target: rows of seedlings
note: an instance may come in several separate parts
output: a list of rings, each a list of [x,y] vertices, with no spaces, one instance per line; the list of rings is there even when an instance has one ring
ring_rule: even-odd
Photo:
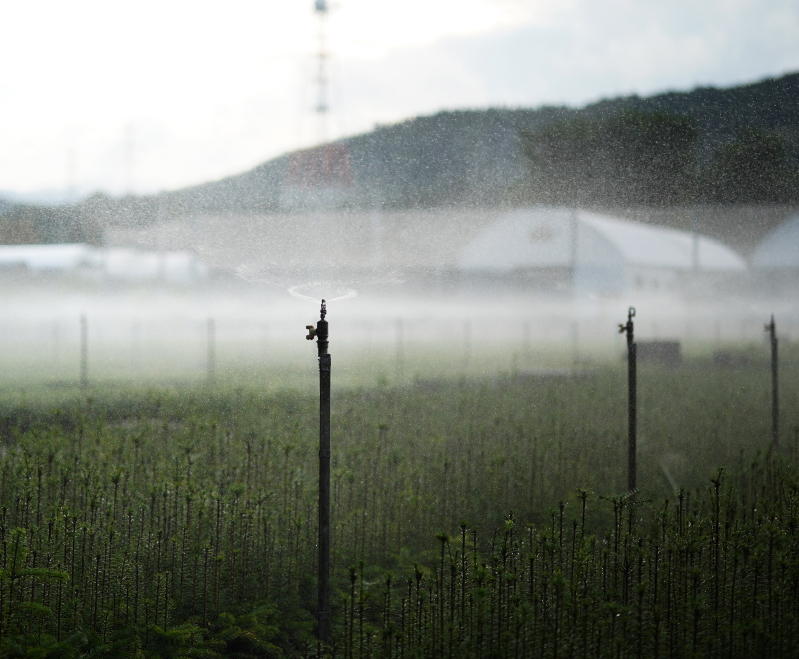
[[[291,458],[290,430],[275,428],[281,439],[256,441],[250,436],[236,438],[211,415],[181,427],[169,414],[130,424],[84,414],[73,416],[61,414],[28,427],[4,447],[0,479],[0,649],[9,656],[26,656],[36,648],[58,654],[102,649],[112,657],[142,650],[160,658],[193,647],[215,654],[297,652],[311,636],[310,612],[313,602],[315,527],[312,490]]]
[[[332,578],[339,594],[332,609],[336,656],[469,656],[514,655],[609,656],[610,649],[640,637],[642,653],[654,648],[651,635],[636,636],[635,604],[643,582],[641,630],[654,625],[652,569],[658,573],[657,599],[664,604],[656,651],[678,653],[688,647],[679,640],[688,603],[707,602],[708,580],[723,569],[717,610],[740,600],[756,584],[756,616],[736,607],[736,625],[762,618],[764,597],[772,597],[778,629],[735,631],[725,648],[746,648],[792,632],[792,611],[774,584],[784,558],[786,580],[794,566],[786,539],[793,482],[780,470],[747,473],[746,488],[737,480],[719,485],[717,545],[705,546],[712,495],[693,487],[719,463],[737,466],[768,436],[768,416],[758,415],[769,392],[752,384],[759,367],[748,373],[664,371],[641,387],[641,490],[635,499],[614,501],[570,499],[575,487],[610,494],[624,489],[624,380],[615,370],[579,379],[546,380],[514,379],[469,383],[429,383],[405,389],[338,392],[333,407]],[[318,653],[314,632],[316,593],[317,402],[313,395],[220,390],[111,392],[56,402],[57,408],[34,403],[0,410],[0,651],[6,656],[293,656]],[[772,558],[749,537],[761,517],[763,528],[775,527]],[[670,478],[692,489],[658,516],[656,502],[672,489]],[[698,652],[706,652],[710,617],[704,608],[696,623]],[[672,575],[683,575],[682,590],[664,591],[664,564]],[[795,410],[796,385],[786,380],[786,409]],[[693,601],[688,578],[693,567],[702,569]],[[783,452],[796,459],[794,436],[788,433]],[[546,510],[560,498],[568,502],[551,517]],[[798,420],[788,414],[784,417],[790,433]],[[727,628],[719,613],[717,638]],[[662,540],[652,545],[657,523]],[[641,558],[640,580],[633,564]]]
[[[361,565],[350,570],[348,586],[342,586],[333,654],[347,659],[449,657],[578,657],[582,658],[659,657],[794,657],[799,633],[799,485],[794,471],[757,458],[745,473],[726,481],[721,469],[706,490],[681,491],[676,499],[658,504],[629,495],[600,501],[579,490],[573,502],[559,504],[546,525],[519,525],[513,516],[482,543],[465,523],[456,536],[437,535],[437,558],[395,575],[375,572]],[[604,509],[605,525],[586,524],[586,509],[594,506]]]

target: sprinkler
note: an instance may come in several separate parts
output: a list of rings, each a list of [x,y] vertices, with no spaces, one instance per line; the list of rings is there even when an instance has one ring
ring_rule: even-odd
[[[637,412],[636,377],[636,345],[634,341],[634,324],[632,320],[635,316],[635,307],[628,307],[628,318],[626,324],[619,324],[619,333],[626,333],[628,353],[628,491],[633,492],[636,488],[636,416]]]
[[[320,389],[320,438],[319,461],[319,497],[318,588],[318,638],[321,644],[330,645],[330,609],[329,605],[330,593],[329,575],[330,571],[329,541],[330,525],[330,395],[331,373],[331,357],[328,353],[328,323],[325,319],[326,313],[325,299],[321,300],[320,319],[315,326],[307,325],[307,340],[317,339]]]
[[[779,445],[779,431],[778,424],[779,420],[778,391],[778,342],[774,317],[773,313],[769,324],[765,325],[765,331],[769,333],[770,337],[771,355],[772,396],[772,448],[777,449]]]

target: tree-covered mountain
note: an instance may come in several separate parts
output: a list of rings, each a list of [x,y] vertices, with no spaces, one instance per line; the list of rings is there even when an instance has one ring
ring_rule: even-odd
[[[669,117],[693,133],[687,145],[685,133],[674,133],[677,150],[688,146],[690,162],[683,163],[684,173],[716,172],[721,183],[708,192],[707,201],[761,201],[757,194],[734,198],[723,187],[735,187],[750,165],[741,162],[756,135],[781,149],[785,168],[799,166],[799,73],[727,89],[702,88],[687,92],[671,92],[644,98],[633,96],[604,100],[582,108],[496,109],[443,112],[377,128],[369,133],[341,140],[351,174],[347,186],[332,198],[339,205],[399,207],[431,206],[457,204],[493,204],[510,201],[531,178],[530,165],[525,154],[526,136],[568,122],[613,126],[631,136],[653,117]],[[173,210],[258,212],[282,209],[317,201],[318,175],[308,186],[299,181],[300,193],[285,190],[292,187],[292,167],[298,161],[325,158],[324,152],[297,154],[288,154],[262,164],[249,172],[165,195],[166,206]],[[638,117],[630,126],[617,117]],[[667,196],[669,203],[680,201],[680,195]],[[659,171],[652,170],[653,183]]]
[[[797,202],[795,173],[799,167],[799,73],[727,89],[701,88],[686,92],[671,92],[644,98],[633,96],[603,100],[581,108],[555,107],[450,111],[408,120],[312,149],[282,155],[244,173],[189,188],[145,197],[110,198],[98,194],[75,206],[58,208],[16,207],[0,212],[0,241],[39,237],[42,243],[81,237],[94,241],[102,227],[115,224],[145,224],[185,215],[289,212],[316,207],[405,209],[465,205],[491,206],[538,202],[595,205],[667,205],[694,203]]]
[[[522,131],[524,151],[529,163],[529,176],[519,188],[519,197],[530,204],[620,207],[645,205],[666,206],[714,203],[729,204],[766,204],[799,202],[799,166],[789,158],[789,141],[778,132],[752,127],[742,129],[734,141],[717,148],[709,163],[703,166],[697,157],[699,133],[692,118],[657,111],[644,112],[627,109],[607,118],[592,120],[581,118],[565,120],[535,131]]]

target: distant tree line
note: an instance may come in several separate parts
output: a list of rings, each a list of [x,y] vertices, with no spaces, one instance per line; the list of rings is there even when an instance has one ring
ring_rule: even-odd
[[[98,223],[73,207],[53,207],[33,205],[15,205],[0,215],[0,244],[86,243],[99,245],[102,240],[102,229]]]
[[[107,227],[147,226],[176,218],[210,215],[242,216],[305,211],[316,208],[321,200],[337,210],[414,209],[445,207],[488,207],[535,203],[595,206],[647,206],[652,209],[691,204],[799,204],[799,72],[727,89],[702,88],[647,97],[631,96],[605,99],[583,107],[500,108],[450,111],[411,119],[342,140],[351,157],[352,187],[333,201],[312,187],[304,200],[291,187],[291,176],[286,177],[292,155],[282,155],[242,173],[187,188],[139,197],[109,197],[98,193],[73,206],[54,207],[11,204],[0,199],[0,243],[100,242]]]
[[[736,139],[716,149],[709,163],[702,168],[697,157],[699,131],[691,118],[658,111],[624,110],[610,117],[592,120],[580,118],[559,122],[534,131],[522,131],[523,150],[529,162],[530,176],[527,201],[559,205],[668,205],[692,203],[782,203],[799,201],[799,172],[788,156],[787,141],[777,132],[750,127],[740,130]]]
[[[144,226],[167,218],[173,209],[160,196],[111,198],[98,192],[78,204],[61,206],[48,206],[29,204],[8,205],[0,210],[0,244],[84,243],[101,246],[105,228],[113,226]]]

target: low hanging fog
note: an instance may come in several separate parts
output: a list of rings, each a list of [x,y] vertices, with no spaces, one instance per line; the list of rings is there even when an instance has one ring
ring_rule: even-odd
[[[774,312],[781,336],[794,339],[799,333],[795,288],[772,272],[759,271],[732,249],[693,232],[659,228],[613,214],[535,205],[517,208],[457,208],[410,210],[330,210],[321,208],[252,215],[207,214],[173,218],[141,227],[108,227],[101,246],[90,249],[77,264],[8,264],[4,272],[1,364],[8,382],[71,383],[80,376],[81,318],[85,319],[89,380],[186,384],[214,377],[217,381],[283,386],[310,384],[315,374],[315,351],[304,339],[304,327],[318,320],[320,299],[327,299],[337,385],[365,385],[468,376],[483,377],[585,369],[621,360],[625,340],[616,330],[634,305],[638,340],[680,341],[682,357],[704,359],[765,344],[764,324]]]
[[[315,372],[314,353],[304,340],[304,327],[318,320],[320,300],[328,299],[331,345],[339,386],[410,382],[416,379],[500,376],[552,371],[578,371],[620,361],[625,341],[616,329],[634,306],[638,341],[669,342],[682,358],[729,362],[739,353],[764,346],[764,325],[774,313],[780,337],[799,337],[799,171],[790,113],[772,114],[767,108],[789,105],[799,92],[799,75],[715,92],[726,101],[708,110],[701,90],[645,98],[625,97],[576,109],[458,111],[421,117],[281,156],[240,175],[172,192],[115,198],[96,194],[68,207],[8,204],[2,209],[0,267],[2,305],[0,362],[8,382],[72,383],[82,371],[90,380],[110,382],[257,382],[270,387],[309,383]]]

